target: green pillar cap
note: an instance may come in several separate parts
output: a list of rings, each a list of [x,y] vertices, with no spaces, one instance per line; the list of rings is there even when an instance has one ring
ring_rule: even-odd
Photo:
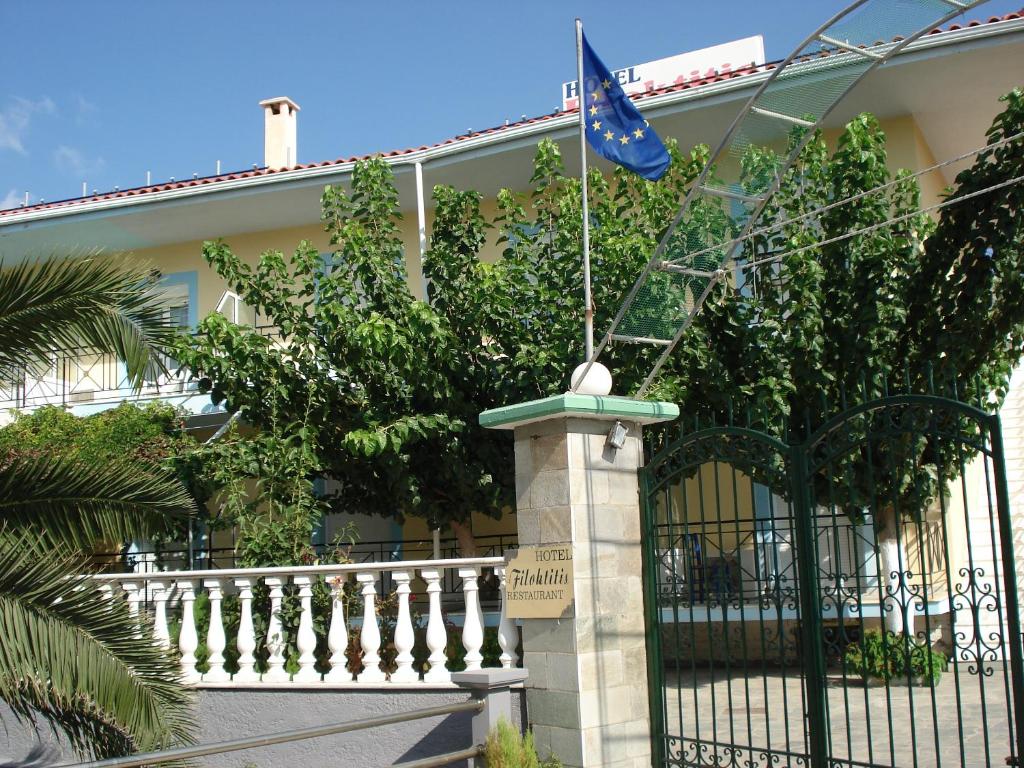
[[[563,394],[489,410],[482,412],[479,417],[479,424],[485,428],[500,429],[513,429],[520,426],[559,417],[582,417],[609,421],[624,420],[644,425],[673,420],[679,416],[679,407],[674,403],[638,400],[626,397],[587,395],[568,392]]]

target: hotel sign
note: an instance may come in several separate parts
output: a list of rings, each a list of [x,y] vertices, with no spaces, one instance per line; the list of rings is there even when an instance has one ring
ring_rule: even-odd
[[[654,61],[615,70],[612,73],[627,94],[642,92],[701,79],[765,63],[763,37],[758,35]],[[563,83],[562,90],[563,110],[575,109],[577,103],[576,80]]]
[[[506,597],[507,615],[511,618],[564,618],[573,616],[573,574],[572,545],[522,547],[512,554],[506,567]]]

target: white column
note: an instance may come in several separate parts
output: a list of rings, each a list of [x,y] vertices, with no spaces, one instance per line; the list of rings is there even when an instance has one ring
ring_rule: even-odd
[[[223,595],[220,579],[204,579],[204,584],[208,590],[210,609],[210,620],[207,638],[207,646],[209,653],[209,669],[203,676],[204,682],[226,682],[230,680],[230,675],[225,671],[223,651],[226,646],[226,640],[222,617],[221,604]]]
[[[396,660],[397,668],[391,675],[390,680],[394,683],[407,683],[418,682],[419,676],[413,667],[413,658],[412,651],[415,640],[409,605],[411,571],[397,571],[392,573],[392,577],[397,585],[396,590],[398,598],[398,613],[394,638],[394,642],[397,653]]]
[[[235,579],[235,586],[239,589],[240,612],[240,620],[238,634],[236,640],[236,646],[239,653],[239,669],[233,677],[234,682],[250,683],[259,681],[259,675],[255,670],[255,662],[254,651],[257,644],[254,630],[252,614],[253,581],[247,578]]]
[[[480,572],[479,567],[459,568],[458,573],[463,582],[463,589],[465,601],[465,616],[462,637],[463,645],[466,651],[465,659],[466,672],[481,669],[482,656],[480,652],[483,642],[483,632],[477,582]]]
[[[180,593],[180,601],[182,609],[182,624],[179,639],[179,650],[181,654],[181,663],[183,675],[186,682],[193,683],[200,681],[200,676],[196,669],[196,661],[195,652],[198,647],[198,637],[196,629],[194,613],[195,588],[196,580],[188,579],[178,580],[176,585]]]
[[[312,611],[312,582],[314,577],[308,576],[294,576],[293,581],[299,588],[301,611],[296,644],[300,654],[298,661],[300,668],[293,678],[293,682],[320,682],[321,676],[315,669],[316,659],[314,653],[316,646],[316,636],[313,628]]]
[[[507,616],[506,588],[506,569],[502,567],[496,567],[494,572],[499,579],[500,585],[501,607],[500,619],[498,629],[498,642],[502,652],[499,658],[503,668],[512,668],[516,666],[518,659],[515,649],[517,644],[518,634],[514,621]]]
[[[362,585],[362,593],[364,604],[363,624],[360,635],[360,642],[363,653],[363,662],[364,668],[357,678],[358,683],[374,683],[386,681],[386,675],[380,668],[380,658],[378,653],[381,641],[381,637],[377,621],[375,605],[376,592],[375,587],[376,575],[372,573],[358,573],[356,577],[357,582]]]
[[[440,599],[442,588],[440,582],[441,574],[439,570],[433,569],[420,570],[420,575],[426,581],[429,607],[426,641],[430,654],[428,661],[430,666],[424,677],[424,682],[431,683],[450,683],[450,673],[446,667],[446,658],[445,651],[447,644],[447,634],[441,610]]]
[[[268,660],[268,670],[263,676],[263,682],[289,682],[289,676],[284,667],[285,659],[284,655],[285,639],[280,615],[283,593],[282,587],[283,579],[276,577],[267,577],[264,582],[270,591],[271,604],[266,643],[270,654]]]
[[[344,607],[344,590],[346,578],[344,574],[340,574],[332,579],[332,609],[331,620],[327,640],[328,647],[331,652],[330,662],[331,668],[323,680],[330,682],[352,682],[352,674],[347,668],[347,658],[346,654],[349,642]]]
[[[415,162],[415,173],[417,204],[417,218],[419,249],[419,268],[423,283],[423,301],[427,300],[429,294],[427,280],[423,272],[423,264],[427,247],[427,242],[425,218],[425,200],[423,175],[421,162]],[[435,558],[439,556],[435,554]]]
[[[125,594],[128,608],[130,613],[134,618],[138,618],[139,614],[139,605],[141,598],[139,584],[134,582],[122,582],[120,585]]]
[[[162,581],[150,581],[149,586],[154,604],[154,617],[153,630],[155,640],[158,646],[166,650],[170,649],[171,645],[166,611],[167,603],[170,593],[167,583]]]

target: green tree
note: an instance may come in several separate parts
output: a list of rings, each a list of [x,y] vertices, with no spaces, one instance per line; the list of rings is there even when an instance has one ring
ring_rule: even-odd
[[[324,221],[335,251],[325,259],[305,242],[290,257],[268,250],[252,268],[221,242],[204,244],[204,256],[222,277],[282,333],[274,340],[214,315],[202,322],[203,336],[183,356],[206,377],[202,385],[258,429],[270,429],[272,412],[293,423],[307,412],[323,472],[338,479],[345,509],[389,515],[418,515],[461,531],[472,510],[498,516],[512,505],[514,461],[509,439],[476,426],[480,410],[566,391],[571,368],[583,358],[579,181],[565,176],[556,144],[539,144],[529,199],[500,191],[495,221],[484,220],[478,193],[436,187],[434,224],[423,271],[430,284],[426,301],[416,301],[409,292],[398,230],[397,199],[388,168],[380,159],[361,164],[354,170],[351,195],[329,188],[323,198]],[[917,180],[902,172],[890,187],[809,221],[781,222],[888,181],[884,135],[873,117],[864,114],[848,124],[831,156],[821,135],[812,138],[760,222],[779,222],[780,230],[750,242],[740,261],[792,252],[751,279],[719,285],[649,394],[678,402],[686,414],[724,415],[736,401],[763,415],[764,425],[821,423],[823,396],[838,403],[840,387],[863,380],[878,389],[888,377],[922,382],[930,359],[945,355],[941,375],[969,395],[979,386],[998,400],[1021,345],[1019,187],[942,211],[937,225],[920,213]],[[684,155],[670,142],[673,164],[664,178],[652,184],[618,168],[610,180],[592,170],[589,177],[596,328],[605,329],[708,155],[704,146]],[[971,170],[960,173],[956,195],[1020,173],[1019,143],[981,153]],[[634,392],[652,365],[654,351],[641,345],[614,345],[601,358],[615,374],[617,392]],[[730,234],[729,210],[718,202],[703,205],[682,233],[722,238]],[[742,182],[756,186],[778,165],[773,151],[753,146],[742,160]],[[994,141],[1022,129],[1022,96],[1014,91],[989,136]],[[646,309],[652,322],[681,296],[679,288],[657,274]],[[492,233],[504,247],[503,257],[492,263],[480,259],[481,248]],[[875,224],[877,230],[822,247],[817,242]]]
[[[347,510],[398,516],[419,515],[440,526],[451,525],[467,554],[475,548],[466,524],[474,510],[497,517],[512,507],[514,489],[511,450],[505,437],[477,427],[478,412],[504,403],[551,394],[567,386],[567,362],[581,358],[578,241],[580,234],[578,181],[564,177],[557,146],[545,141],[538,149],[531,217],[512,193],[501,192],[499,226],[506,257],[490,264],[477,258],[489,228],[479,211],[479,194],[440,187],[435,190],[436,218],[424,271],[431,285],[427,301],[415,300],[409,290],[398,228],[397,198],[388,165],[376,159],[355,168],[351,197],[336,187],[325,190],[322,215],[335,252],[324,258],[306,241],[289,256],[268,250],[252,268],[221,242],[205,243],[203,256],[242,298],[281,332],[270,338],[216,314],[206,317],[191,348],[177,354],[203,375],[201,385],[265,434],[280,424],[306,424],[305,440],[317,451],[320,471],[340,481],[338,501]],[[677,163],[662,181],[652,186],[622,171],[612,185],[593,172],[594,214],[601,222],[595,237],[595,297],[608,313],[639,269],[685,186],[699,168],[700,154],[681,158],[673,145]],[[633,349],[616,351],[616,359],[639,361],[646,353]]]
[[[81,552],[99,541],[121,541],[162,529],[170,515],[192,512],[193,502],[180,483],[167,473],[133,460],[110,461],[79,454],[7,450],[0,459],[0,697],[21,717],[40,716],[66,735],[77,749],[101,756],[158,748],[191,739],[190,699],[180,681],[177,664],[155,645],[151,629],[131,616],[124,601],[104,595],[85,575],[86,561]],[[130,379],[138,385],[172,343],[175,333],[152,298],[153,280],[148,273],[113,260],[81,259],[20,264],[0,271],[0,367],[6,375],[44,367],[54,347],[85,348],[116,355],[125,363]]]

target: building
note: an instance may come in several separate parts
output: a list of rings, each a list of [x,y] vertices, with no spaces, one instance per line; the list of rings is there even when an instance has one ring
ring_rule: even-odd
[[[357,157],[300,164],[297,141],[299,106],[286,97],[264,100],[265,166],[246,171],[171,182],[0,211],[0,254],[8,263],[41,255],[129,251],[161,271],[169,316],[190,327],[209,312],[221,311],[241,322],[257,322],[201,259],[201,241],[223,236],[236,252],[252,260],[267,247],[289,250],[302,238],[329,249],[319,221],[319,196],[325,184],[346,184]],[[875,112],[886,130],[892,167],[922,169],[980,146],[1002,94],[1019,85],[1018,68],[1007,64],[1024,60],[1024,14],[1015,14],[939,29],[917,41],[865,81],[829,118],[825,135],[835,135],[845,121],[863,110]],[[568,173],[579,173],[575,111],[562,111],[452,138],[435,145],[383,153],[394,172],[404,217],[401,225],[412,292],[423,296],[421,262],[432,215],[423,203],[436,183],[475,189],[485,197],[484,212],[493,211],[498,188],[527,189],[536,142],[545,137],[562,142]],[[225,418],[183,373],[148,382],[139,395],[127,389],[122,369],[111,360],[72,350],[56,354],[49,374],[0,383],[0,408],[30,409],[53,402],[85,415],[131,397],[166,399],[188,410],[193,427],[215,429]],[[684,145],[716,142],[739,109],[768,72],[761,61],[741,66],[733,65],[659,88],[656,84],[635,96],[636,103],[662,136],[675,136]],[[382,542],[380,555],[400,554],[399,542],[425,541],[431,537],[422,521],[411,520],[401,529],[382,519],[359,519],[364,542]],[[1015,467],[1011,490],[1019,506],[1024,487],[1024,430],[1017,428],[1024,401],[1019,375],[1007,406],[1010,466]],[[933,171],[921,178],[923,206],[933,204],[965,162]],[[473,525],[481,541],[515,533],[515,523],[479,518]],[[499,248],[493,241],[485,254],[496,256]]]

